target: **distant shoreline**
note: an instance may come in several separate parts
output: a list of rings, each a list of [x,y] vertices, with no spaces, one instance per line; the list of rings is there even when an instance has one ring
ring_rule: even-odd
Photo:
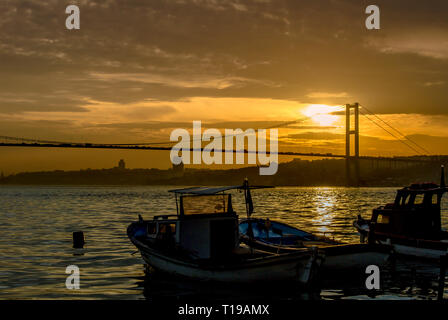
[[[307,160],[295,159],[289,162],[280,163],[277,173],[273,175],[260,176],[256,166],[233,169],[220,170],[184,168],[184,166],[175,166],[168,170],[154,169],[127,169],[123,166],[107,169],[90,169],[75,171],[65,171],[61,170],[37,172],[26,172],[0,177],[0,186],[102,186],[195,186],[240,185],[246,177],[252,185],[269,185],[281,187],[347,187],[346,163],[344,159]],[[359,170],[359,179],[353,183],[353,176],[350,186],[363,187],[402,187],[418,182],[431,182],[440,183],[440,167],[431,163],[425,164],[393,163],[374,163],[367,161],[360,161]]]
[[[170,184],[172,185],[164,184],[150,185],[128,184],[89,184],[0,184],[0,188],[5,187],[181,187],[196,186],[196,184],[186,184],[178,185]],[[357,187],[353,186],[335,185],[272,185],[273,187],[280,188],[350,188],[354,189],[359,188],[397,188],[404,187],[401,185],[377,185],[361,186]],[[203,186],[221,186],[217,184],[211,184],[209,185],[200,185]]]

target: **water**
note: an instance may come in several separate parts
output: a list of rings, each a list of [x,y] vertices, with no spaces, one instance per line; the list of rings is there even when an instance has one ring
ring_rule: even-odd
[[[236,291],[248,295],[244,290],[226,287],[219,288],[195,283],[173,281],[161,278],[145,276],[143,262],[136,250],[126,236],[126,227],[140,215],[148,219],[154,215],[175,213],[176,207],[172,194],[166,192],[173,187],[134,186],[128,187],[119,186],[115,187],[24,186],[0,187],[0,299],[156,299],[160,297],[199,296],[234,297]],[[280,220],[314,233],[323,234],[345,242],[358,242],[360,238],[351,224],[358,214],[369,217],[372,208],[394,200],[395,188],[301,188],[289,187],[254,191],[255,216]],[[359,282],[353,285],[325,283],[322,292],[312,294],[283,291],[284,298],[315,299],[434,299],[436,287],[432,266],[427,275],[419,265],[415,273],[415,265],[407,262],[400,265],[402,272],[386,272],[383,281],[386,287],[375,297],[368,297]],[[75,264],[81,269],[81,290],[66,290],[66,267]],[[83,230],[86,238],[85,249],[72,249],[72,231]],[[244,217],[243,196],[234,191],[234,209]],[[447,217],[444,213],[443,226],[448,225]]]

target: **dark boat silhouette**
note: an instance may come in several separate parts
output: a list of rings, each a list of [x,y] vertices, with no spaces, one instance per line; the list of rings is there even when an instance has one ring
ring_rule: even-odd
[[[266,251],[279,253],[292,252],[306,248],[310,248],[317,247],[325,253],[325,260],[322,266],[325,272],[333,272],[346,271],[352,269],[364,269],[370,264],[381,265],[387,263],[392,251],[390,246],[386,245],[366,244],[345,244],[326,237],[318,236],[299,229],[284,223],[267,219],[252,218],[241,220],[239,224],[240,237],[241,241],[251,247]]]
[[[398,190],[394,202],[374,209],[370,220],[365,220],[359,215],[357,220],[353,224],[360,234],[362,243],[367,240],[370,243],[382,243],[392,245],[397,254],[422,258],[435,259],[439,259],[441,255],[446,255],[448,250],[448,232],[442,229],[441,224],[441,203],[443,195],[448,190],[445,185],[444,170],[442,165],[441,181],[440,185],[433,183],[421,183],[412,185]]]
[[[176,197],[177,213],[173,215],[156,216],[151,220],[144,220],[140,217],[139,221],[133,223],[127,228],[127,233],[132,243],[137,247],[146,263],[156,270],[166,273],[201,280],[230,282],[285,281],[301,284],[309,284],[316,276],[323,258],[323,253],[314,248],[303,248],[297,251],[285,253],[275,253],[253,249],[239,244],[238,215],[233,211],[231,194],[225,194],[229,190],[245,190],[246,208],[253,206],[248,200],[247,194],[253,189],[262,187],[249,187],[246,180],[245,185],[212,188],[200,187],[172,190]]]

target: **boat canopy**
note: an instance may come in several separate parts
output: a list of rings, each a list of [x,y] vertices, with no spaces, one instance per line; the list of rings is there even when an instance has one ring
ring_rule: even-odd
[[[180,189],[176,189],[170,190],[168,191],[178,194],[202,195],[211,195],[230,190],[239,189],[239,190],[250,189],[252,189],[273,188],[273,186],[254,186],[234,185],[236,186],[232,186],[210,187],[192,187]]]
[[[447,187],[440,186],[434,183],[416,183],[398,190],[399,192],[416,193],[432,193],[441,192],[443,193],[447,191]]]
[[[242,186],[223,186],[221,187],[192,187],[180,189],[169,190],[169,192],[172,192],[178,194],[182,194],[207,195],[211,195],[215,194],[229,190],[236,189],[240,188]]]
[[[212,187],[192,187],[168,190],[168,191],[176,194],[176,202],[177,214],[181,216],[193,215],[214,214],[221,213],[235,214],[232,207],[231,195],[223,192],[230,190],[244,190],[245,194],[246,208],[249,217],[253,210],[252,200],[250,194],[250,189],[274,188],[271,186],[249,186],[246,179],[243,185],[224,186]],[[180,195],[180,199],[178,199],[178,195]]]
[[[202,214],[233,214],[232,203],[230,194],[214,194],[210,195],[209,194],[199,197],[191,195],[182,196],[180,201],[181,203],[181,215],[186,216]]]

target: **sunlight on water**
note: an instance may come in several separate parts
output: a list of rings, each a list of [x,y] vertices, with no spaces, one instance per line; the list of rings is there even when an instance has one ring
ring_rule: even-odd
[[[126,236],[126,228],[140,214],[147,219],[155,215],[175,213],[176,207],[173,195],[166,191],[173,187],[134,186],[128,187],[0,187],[0,233],[0,299],[56,298],[61,299],[142,299],[163,294],[175,294],[180,295],[198,291],[205,292],[205,288],[190,287],[186,284],[167,285],[164,281],[159,289],[160,282],[151,282],[149,286],[144,279],[144,265],[138,254],[132,255],[136,250]],[[283,221],[310,232],[327,235],[344,242],[358,242],[358,235],[351,224],[358,214],[369,217],[372,208],[394,200],[395,188],[293,188],[289,187],[253,191],[255,209],[254,216]],[[69,290],[65,288],[65,267],[76,264],[81,270],[81,290]],[[386,294],[399,299],[403,297],[424,298],[434,293],[416,291],[416,286],[406,287],[407,293],[398,285],[396,291],[391,291]],[[72,231],[83,230],[86,238],[85,249],[72,249]],[[360,295],[331,289],[322,291],[321,298],[338,298]],[[242,193],[234,192],[234,208],[241,217],[245,217]],[[447,225],[446,211],[444,211],[443,224]]]

